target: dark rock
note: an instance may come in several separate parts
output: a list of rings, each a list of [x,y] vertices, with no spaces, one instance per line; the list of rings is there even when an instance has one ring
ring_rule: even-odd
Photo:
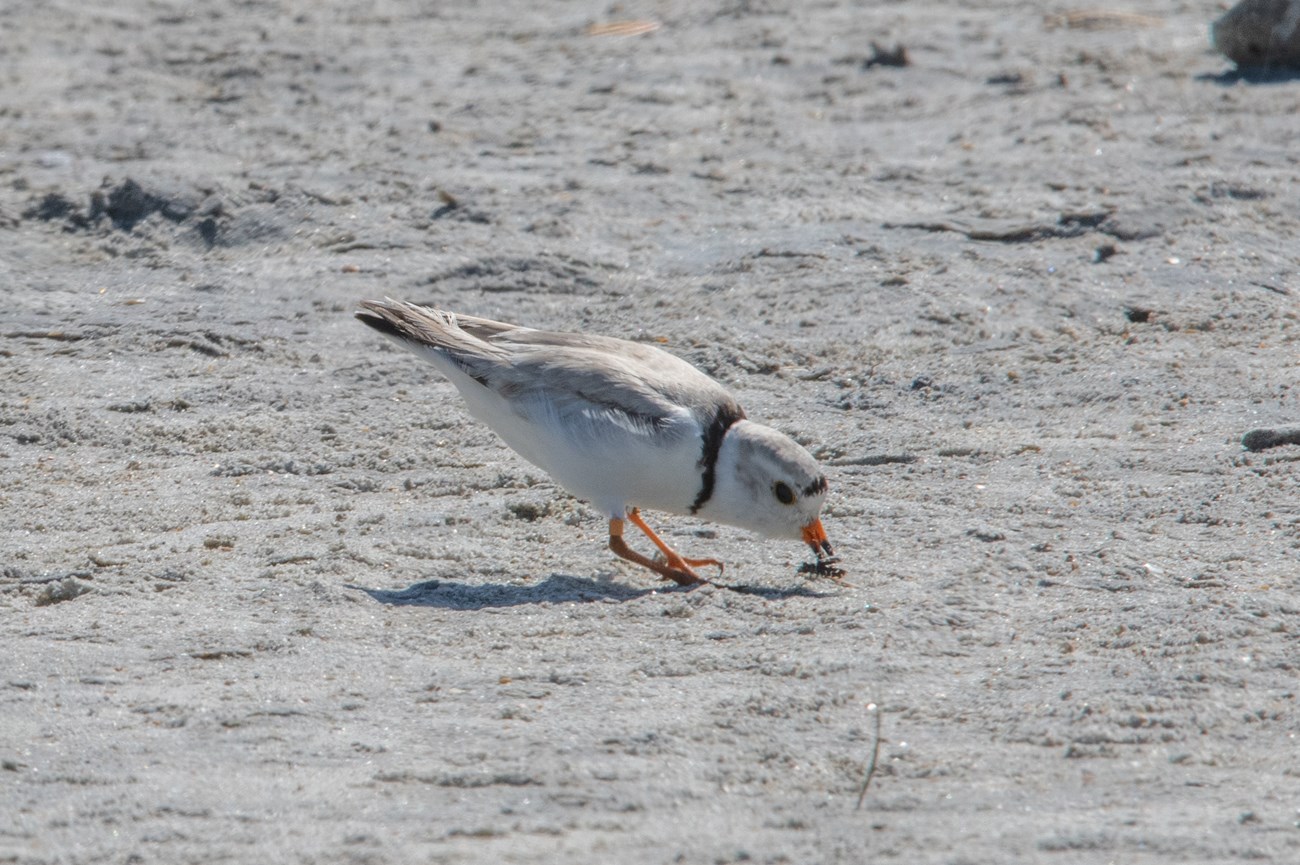
[[[1242,68],[1286,68],[1300,70],[1300,0],[1243,0],[1212,24],[1212,38],[1215,47]]]

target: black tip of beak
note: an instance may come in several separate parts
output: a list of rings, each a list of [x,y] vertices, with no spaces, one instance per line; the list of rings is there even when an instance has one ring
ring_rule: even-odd
[[[832,558],[835,554],[828,540],[822,540],[820,544],[814,543],[809,545],[819,560],[828,556]]]

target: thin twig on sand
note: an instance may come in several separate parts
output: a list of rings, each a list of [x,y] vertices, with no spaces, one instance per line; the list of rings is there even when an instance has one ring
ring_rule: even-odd
[[[882,711],[876,704],[870,703],[867,707],[868,711],[874,714],[874,732],[871,756],[864,779],[861,785],[854,810],[860,810],[872,779],[876,771],[881,741],[881,721]]]

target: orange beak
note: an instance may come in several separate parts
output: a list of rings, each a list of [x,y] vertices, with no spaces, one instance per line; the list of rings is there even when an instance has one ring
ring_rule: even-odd
[[[812,522],[803,527],[801,533],[802,540],[810,547],[819,560],[826,556],[833,556],[834,552],[829,542],[825,531],[819,518],[815,518]]]

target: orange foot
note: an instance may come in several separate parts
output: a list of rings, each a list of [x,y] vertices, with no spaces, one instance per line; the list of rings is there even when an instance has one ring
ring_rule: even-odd
[[[694,572],[693,567],[713,566],[718,568],[721,574],[724,567],[723,562],[713,559],[686,559],[669,547],[641,518],[638,510],[634,508],[628,512],[628,519],[644,533],[657,546],[663,557],[663,561],[653,560],[629,548],[623,538],[624,520],[611,518],[609,548],[619,556],[656,572],[664,579],[670,579],[681,585],[691,585],[707,581]]]

